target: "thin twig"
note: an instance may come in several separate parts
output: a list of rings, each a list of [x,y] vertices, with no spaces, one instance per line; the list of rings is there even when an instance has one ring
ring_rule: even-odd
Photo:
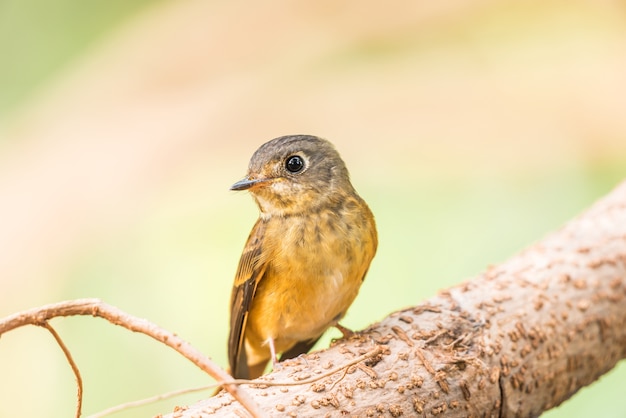
[[[218,384],[223,386],[255,418],[264,416],[257,403],[244,391],[239,388],[237,384],[230,383],[233,378],[210,359],[181,338],[171,332],[167,331],[144,319],[135,317],[97,299],[77,299],[43,306],[14,314],[0,320],[0,336],[7,331],[26,325],[40,325],[51,318],[78,315],[90,315],[103,318],[115,325],[121,326],[132,331],[145,334],[175,350],[218,381]]]
[[[47,321],[43,321],[40,325],[45,328],[51,333],[62,350],[66,358],[72,369],[76,379],[77,385],[77,395],[76,418],[80,418],[82,411],[83,385],[82,378],[79,369],[74,361],[72,356],[69,350],[60,337],[56,331]]]
[[[331,392],[336,385],[336,384],[344,379],[348,372],[349,368],[350,367],[345,367],[342,374],[339,379],[338,379],[334,382],[332,384],[329,390]]]
[[[306,384],[313,383],[326,377],[348,368],[353,365],[372,357],[376,356],[382,352],[381,348],[377,346],[376,348],[360,356],[354,358],[348,362],[334,368],[317,376],[299,381],[281,382],[251,381],[247,381],[235,380],[228,383],[251,384],[256,384],[270,386],[296,386]]]
[[[227,382],[233,384],[239,385],[246,384],[251,384],[269,386],[295,386],[313,383],[326,377],[343,370],[344,372],[340,378],[333,385],[342,380],[345,376],[350,366],[382,353],[381,347],[376,347],[371,351],[366,353],[328,371],[316,376],[302,381],[276,382],[255,381],[244,379],[234,379]],[[169,392],[138,400],[123,403],[104,410],[90,416],[87,418],[101,418],[120,411],[146,405],[151,403],[185,394],[193,393],[211,389],[222,385],[218,383],[199,387],[183,389]]]
[[[193,393],[209,389],[218,385],[207,385],[207,386],[192,388],[182,389],[169,392],[138,400],[126,402],[106,409],[88,416],[87,418],[101,418],[114,413],[133,408],[153,403],[158,401],[167,399],[186,394]]]

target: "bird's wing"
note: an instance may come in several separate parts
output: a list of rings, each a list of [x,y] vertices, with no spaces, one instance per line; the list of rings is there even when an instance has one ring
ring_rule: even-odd
[[[244,344],[246,323],[251,306],[258,284],[263,277],[267,266],[267,251],[263,257],[263,240],[266,224],[263,220],[259,219],[254,226],[247,241],[238,266],[231,297],[230,331],[228,343],[228,350],[231,375],[237,378],[248,378],[249,372]]]

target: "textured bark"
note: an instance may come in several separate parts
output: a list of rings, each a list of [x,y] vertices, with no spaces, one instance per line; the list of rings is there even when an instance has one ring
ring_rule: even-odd
[[[379,348],[378,354],[318,381],[297,386],[244,386],[268,416],[376,416],[525,417],[536,416],[562,402],[609,370],[626,355],[626,182],[584,214],[553,234],[504,263],[467,282],[444,291],[422,304],[393,314],[349,340],[342,340],[330,348],[283,363],[283,368],[256,381],[292,382],[318,376],[355,357]],[[243,408],[223,391],[217,396],[176,411],[172,416],[244,416]]]

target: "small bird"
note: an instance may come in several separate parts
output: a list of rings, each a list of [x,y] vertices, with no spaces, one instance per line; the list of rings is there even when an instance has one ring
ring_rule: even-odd
[[[277,353],[282,353],[281,361],[306,353],[329,327],[336,326],[345,333],[346,329],[338,324],[357,295],[377,248],[377,234],[373,213],[353,188],[346,165],[330,141],[307,135],[294,135],[276,138],[262,145],[252,156],[246,177],[231,186],[231,190],[249,190],[260,209],[260,215],[247,240],[238,266],[231,297],[230,333],[228,344],[229,360],[232,377],[250,380],[261,375],[270,359],[277,366]]]

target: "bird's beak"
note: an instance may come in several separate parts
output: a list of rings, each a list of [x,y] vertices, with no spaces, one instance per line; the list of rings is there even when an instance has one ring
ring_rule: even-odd
[[[236,191],[247,190],[256,185],[265,182],[269,180],[267,179],[253,179],[245,178],[233,184],[230,188],[230,190]]]

